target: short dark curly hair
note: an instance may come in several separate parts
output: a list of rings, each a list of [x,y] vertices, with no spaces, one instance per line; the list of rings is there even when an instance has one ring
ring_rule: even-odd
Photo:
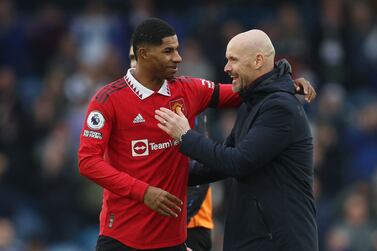
[[[162,45],[162,39],[166,37],[176,35],[176,32],[174,28],[166,22],[158,18],[148,18],[139,24],[136,28],[132,36],[132,41],[133,49],[135,56],[136,60],[138,60],[138,52],[137,54],[138,48],[142,45]]]

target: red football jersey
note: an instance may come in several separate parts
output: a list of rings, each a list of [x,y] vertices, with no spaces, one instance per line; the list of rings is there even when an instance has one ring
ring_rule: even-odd
[[[113,238],[131,247],[141,249],[152,249],[178,245],[186,241],[186,202],[188,171],[188,158],[179,152],[179,143],[157,127],[158,121],[154,118],[155,110],[164,107],[174,110],[180,106],[193,128],[195,117],[216,100],[218,101],[217,107],[238,107],[240,103],[239,95],[232,92],[231,85],[219,85],[218,93],[214,93],[215,87],[213,82],[201,79],[186,77],[180,77],[173,80],[165,81],[159,91],[153,91],[145,87],[134,78],[129,70],[126,76],[101,88],[90,102],[80,138],[80,145],[78,153],[80,173],[86,176],[104,188],[103,199],[103,204],[100,216],[100,235],[105,235]],[[143,198],[148,185],[156,186],[178,197],[184,202],[183,209],[178,218],[161,216],[143,204]]]

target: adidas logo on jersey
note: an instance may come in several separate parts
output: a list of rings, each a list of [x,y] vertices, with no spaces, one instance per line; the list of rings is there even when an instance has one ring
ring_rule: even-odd
[[[135,124],[140,123],[144,123],[145,121],[141,114],[139,114],[134,118],[133,123]]]

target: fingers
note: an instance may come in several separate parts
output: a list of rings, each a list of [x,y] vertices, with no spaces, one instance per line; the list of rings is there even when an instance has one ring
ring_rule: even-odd
[[[164,216],[172,216],[177,218],[178,216],[178,214],[177,214],[167,206],[164,204],[160,204],[159,209],[158,208],[157,212]]]
[[[185,117],[184,113],[182,111],[181,107],[178,107],[176,110],[178,115],[181,117]]]
[[[169,128],[167,124],[167,120],[160,116],[156,114],[155,115],[156,120],[160,121],[158,122],[161,122],[156,125],[165,132],[169,134],[170,134],[171,130]]]
[[[161,123],[159,123],[162,127],[159,126],[159,128],[164,130],[166,132],[169,126],[169,124],[176,124],[183,120],[187,120],[187,119],[182,111],[183,110],[179,107],[176,109],[177,113],[174,112],[169,109],[162,107],[158,110],[155,110],[155,118]]]
[[[177,114],[173,112],[168,109],[164,108],[160,108],[160,110],[155,110],[155,117],[161,124],[165,125],[168,121],[172,121],[179,116]]]
[[[317,94],[316,93],[315,89],[312,87],[310,88],[311,92],[310,101],[314,100]]]
[[[165,125],[167,121],[166,120],[166,119],[159,115],[158,114],[155,114],[155,116],[156,120],[157,120],[163,125]],[[157,111],[155,112],[157,113]]]
[[[308,92],[307,90],[308,94],[305,96],[305,100],[306,98],[307,102],[311,103],[310,102],[315,99],[316,95],[316,93],[314,89],[314,87],[313,89],[310,85],[308,88]]]
[[[166,126],[160,123],[158,123],[157,126],[166,133],[169,134],[170,132],[169,128]]]
[[[179,206],[168,200],[166,200],[164,205],[174,212],[174,214],[173,216],[177,217],[178,216],[175,212],[179,212],[179,213],[181,212],[181,208]]]
[[[175,203],[175,204],[179,205],[183,205],[183,202],[177,197],[169,193],[167,195],[168,199]]]
[[[311,86],[309,82],[305,79],[304,78],[301,78],[294,80],[294,84],[295,88],[298,93],[305,94],[305,95],[308,94],[308,90],[309,86]],[[301,93],[300,91],[301,89]]]
[[[164,108],[160,108],[160,110],[156,110],[155,113],[155,117],[160,123],[162,125],[166,128],[167,128],[169,124],[175,123],[178,121],[179,117],[176,113],[173,112],[168,109]]]
[[[159,109],[164,112],[168,115],[172,117],[176,116],[176,113],[172,111],[169,109],[162,107]]]
[[[316,93],[314,88],[312,86],[309,81],[308,81],[304,78],[300,78],[295,80],[294,81],[295,88],[297,93],[306,95],[305,96],[305,100],[310,103],[316,97]]]
[[[178,214],[175,212],[180,212],[183,210],[179,207],[184,203],[182,201],[173,195],[165,191],[164,192],[160,194],[156,201],[156,211],[162,215],[165,216],[171,216],[178,217]]]
[[[144,199],[144,203],[150,208],[155,211],[162,216],[171,217],[169,216],[178,217],[178,212],[179,214],[182,210],[181,205],[182,207],[183,203],[180,199],[164,190],[157,188],[158,187],[149,186],[146,192]]]
[[[183,203],[180,199],[173,195],[167,192],[166,191],[163,195],[163,196],[160,207],[165,213],[167,213],[172,216],[177,217],[178,217],[178,214],[175,212],[181,212],[182,210],[180,206],[184,205],[183,204]]]
[[[156,211],[157,213],[163,216],[168,217],[171,215],[163,210],[164,209],[158,208]]]

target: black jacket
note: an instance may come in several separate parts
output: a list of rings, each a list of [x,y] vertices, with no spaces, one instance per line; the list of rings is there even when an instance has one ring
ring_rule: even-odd
[[[217,144],[193,130],[184,135],[180,151],[186,155],[203,163],[205,167],[197,167],[190,171],[190,184],[212,181],[222,177],[233,177],[231,196],[226,222],[224,241],[224,251],[246,251],[260,250],[267,251],[271,250],[288,251],[318,251],[316,212],[312,190],[313,174],[312,160],[313,156],[313,146],[311,133],[305,112],[301,104],[294,95],[294,88],[289,65],[287,61],[282,61],[275,65],[274,70],[258,79],[245,91],[240,94],[244,102],[239,110],[235,125],[225,145]]]

